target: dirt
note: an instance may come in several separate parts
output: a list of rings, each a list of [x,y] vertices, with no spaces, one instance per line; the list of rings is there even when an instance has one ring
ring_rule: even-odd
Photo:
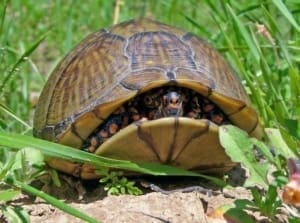
[[[242,188],[235,188],[235,192],[232,190],[226,192],[226,196],[232,195],[227,199],[222,192],[211,196],[205,193],[195,191],[183,193],[184,192],[177,192],[166,194],[159,192],[150,192],[145,188],[145,195],[136,196],[132,195],[106,196],[102,186],[98,186],[87,192],[80,201],[77,197],[73,189],[68,193],[63,189],[52,188],[49,192],[61,198],[65,197],[68,204],[95,218],[103,222],[151,222],[155,223],[168,222],[172,223],[187,222],[195,223],[204,222],[209,222],[206,214],[222,204],[232,204],[234,200],[231,196],[238,195],[239,198],[249,198],[250,193]],[[33,203],[23,204],[23,208],[30,213],[32,223],[44,222],[42,223],[84,222],[66,214],[59,210],[48,205],[39,199]],[[175,189],[178,190],[175,180],[172,178],[170,183],[167,187],[171,190]],[[179,185],[184,183],[178,182]],[[167,186],[164,181],[164,186]],[[185,184],[192,184],[190,182]]]
[[[225,189],[221,191],[220,189],[212,186],[209,182],[205,182],[194,178],[178,177],[174,178],[166,177],[141,177],[133,179],[139,187],[143,189],[144,194],[139,196],[130,195],[108,196],[104,190],[102,185],[95,181],[82,181],[62,175],[63,187],[56,187],[50,184],[44,185],[35,183],[35,187],[39,187],[46,192],[64,201],[71,206],[100,221],[106,223],[129,223],[133,222],[166,223],[214,223],[237,222],[243,222],[243,220],[237,221],[226,221],[222,216],[223,212],[221,207],[225,205],[233,205],[236,199],[252,199],[250,191],[240,186],[232,187],[232,189]],[[14,205],[21,206],[28,212],[32,223],[64,223],[71,222],[78,223],[84,221],[69,215],[37,198],[26,195],[21,195],[23,196],[14,201]],[[154,184],[166,190],[161,192],[153,192],[148,188],[144,188],[145,182]],[[267,223],[266,218],[260,216],[256,213],[252,213],[255,218],[255,222]],[[206,188],[203,191],[194,191],[188,190],[194,186]],[[282,215],[279,222],[286,222],[287,215]]]

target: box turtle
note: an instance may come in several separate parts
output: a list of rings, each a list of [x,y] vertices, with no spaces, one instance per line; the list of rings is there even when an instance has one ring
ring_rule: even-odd
[[[58,65],[48,80],[41,94],[34,117],[34,136],[59,143],[107,157],[140,162],[156,162],[204,172],[227,172],[234,164],[226,155],[218,140],[218,126],[229,123],[233,124],[248,132],[251,136],[260,137],[262,132],[257,113],[251,106],[244,89],[232,68],[225,61],[218,52],[201,39],[192,34],[149,19],[142,19],[125,22],[89,35],[70,52]],[[60,159],[53,158],[48,161],[49,165],[61,171],[88,179],[97,177],[92,166],[85,164],[80,164]]]

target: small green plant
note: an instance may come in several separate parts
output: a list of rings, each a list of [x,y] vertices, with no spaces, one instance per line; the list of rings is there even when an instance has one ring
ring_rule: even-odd
[[[121,171],[110,171],[106,169],[102,171],[97,172],[101,175],[104,175],[104,177],[100,179],[101,183],[105,184],[104,190],[110,195],[130,194],[133,195],[140,195],[144,193],[136,186],[135,187],[135,182],[131,181],[130,181],[125,177],[123,176],[123,172]]]
[[[253,197],[253,201],[251,202],[250,203],[250,208],[252,208],[257,211],[259,211],[262,215],[267,217],[273,221],[275,221],[275,218],[276,214],[279,214],[279,208],[282,207],[282,202],[279,197],[277,191],[278,188],[274,185],[270,185],[266,191],[260,192],[257,187],[251,188],[251,192]]]
[[[275,148],[276,152],[271,153],[267,144],[252,138],[249,138],[245,132],[233,126],[227,126],[221,127],[220,136],[221,142],[227,153],[233,161],[239,162],[250,171],[249,176],[246,180],[244,186],[249,187],[251,191],[253,199],[253,201],[241,199],[236,200],[233,209],[241,211],[250,210],[253,212],[259,212],[261,216],[265,216],[271,222],[279,222],[277,218],[280,213],[283,206],[283,203],[278,193],[288,181],[288,176],[286,166],[286,160],[291,157],[296,158],[296,154],[286,146],[280,134],[276,135],[277,148]],[[290,215],[290,222],[295,222],[294,219],[299,219],[299,214],[295,214],[295,216]],[[267,134],[273,135],[278,131],[273,131],[268,129]],[[271,175],[274,180],[270,183],[268,179]],[[235,215],[235,210],[227,213]],[[269,137],[270,141],[275,140],[273,137]],[[270,142],[271,145],[275,145],[274,142]],[[255,150],[259,155],[258,159]],[[282,147],[278,147],[279,144]]]
[[[10,204],[10,200],[11,201],[21,194],[21,188],[17,187],[14,183],[16,181],[21,181],[26,184],[30,184],[37,177],[44,173],[44,165],[43,158],[40,152],[36,150],[29,148],[25,148],[15,153],[6,150],[2,148],[0,150],[1,155],[0,168],[0,209],[6,219],[12,222],[29,222],[29,215],[22,207],[18,206],[14,206]]]
[[[247,211],[254,212],[259,212],[260,216],[264,216],[270,222],[275,223],[279,223],[278,217],[280,216],[282,208],[284,208],[283,203],[280,198],[278,191],[280,189],[279,185],[272,184],[265,190],[260,190],[256,187],[253,187],[250,189],[252,194],[253,199],[252,201],[244,199],[239,199],[235,201],[233,206],[227,208],[224,212],[224,216],[230,219],[239,219],[237,216],[243,214],[243,222],[247,222],[245,220],[246,218],[250,223],[255,222],[251,216]],[[299,223],[300,221],[299,214],[295,213],[290,213],[288,220],[289,223]],[[237,220],[238,223],[241,220]]]

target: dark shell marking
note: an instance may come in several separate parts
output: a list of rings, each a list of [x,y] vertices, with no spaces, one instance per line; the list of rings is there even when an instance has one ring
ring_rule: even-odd
[[[132,123],[138,121],[143,121],[152,120],[164,117],[188,117],[194,119],[207,119],[218,125],[221,125],[230,123],[229,119],[228,119],[219,107],[212,103],[209,99],[190,89],[179,87],[161,87],[139,95],[126,103],[110,115],[88,138],[82,147],[86,151],[93,152],[104,142],[118,132],[118,131]]]

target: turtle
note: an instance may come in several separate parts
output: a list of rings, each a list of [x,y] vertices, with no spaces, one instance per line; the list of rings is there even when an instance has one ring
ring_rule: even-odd
[[[154,162],[207,173],[223,173],[229,171],[235,164],[226,154],[219,141],[218,132],[221,125],[232,124],[246,131],[250,136],[261,138],[263,133],[258,114],[251,105],[250,100],[236,72],[208,42],[189,32],[146,18],[122,22],[107,29],[102,29],[89,35],[64,57],[51,74],[42,91],[35,111],[33,135],[36,137],[62,144],[110,158],[128,160],[136,162]],[[93,166],[69,161],[57,158],[51,158],[47,161],[50,166],[66,173],[86,179],[99,178]]]

